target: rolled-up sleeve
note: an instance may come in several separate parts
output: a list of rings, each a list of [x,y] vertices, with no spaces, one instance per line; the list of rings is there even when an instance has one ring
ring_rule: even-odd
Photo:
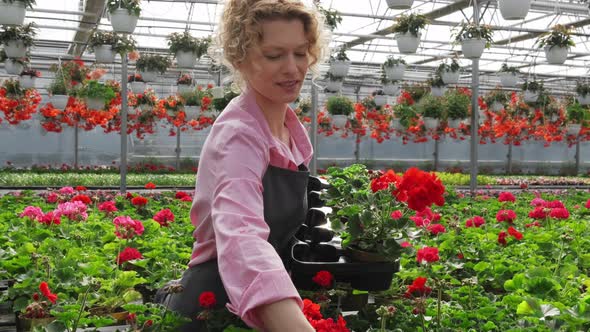
[[[256,317],[254,308],[288,298],[294,298],[301,307],[302,302],[277,252],[268,241],[270,230],[264,218],[262,177],[267,168],[269,157],[262,139],[252,132],[241,132],[232,134],[217,148],[215,161],[218,165],[216,171],[211,214],[215,237],[220,275],[231,303],[227,305],[228,309],[241,317],[244,322],[253,328],[262,329],[262,322]]]

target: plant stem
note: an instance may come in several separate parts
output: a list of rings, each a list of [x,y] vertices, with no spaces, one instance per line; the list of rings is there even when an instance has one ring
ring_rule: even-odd
[[[437,325],[440,330],[442,330],[441,321],[441,311],[442,293],[442,286],[439,282],[438,285],[438,297],[437,302],[438,300],[437,307]]]
[[[92,287],[92,285],[89,285],[84,295],[82,303],[77,317],[72,328],[72,332],[76,332],[78,324],[85,306],[85,305],[87,298],[89,292]]]
[[[563,241],[561,241],[560,244],[560,248],[559,250],[557,263],[555,267],[555,269],[553,275],[555,276],[557,274],[560,264],[562,255],[563,247]]]
[[[424,314],[420,314],[421,318],[421,320],[422,328],[423,332],[427,332],[425,325],[425,323]]]
[[[169,301],[170,303],[171,298],[174,294],[175,293],[170,293],[169,295],[168,293],[168,298],[166,299],[166,303],[164,312],[162,316],[162,320],[158,327],[158,331],[161,331],[162,327],[163,324],[168,311]]]
[[[380,331],[382,332],[385,332],[386,323],[386,319],[385,315],[382,315],[381,318],[381,327]]]

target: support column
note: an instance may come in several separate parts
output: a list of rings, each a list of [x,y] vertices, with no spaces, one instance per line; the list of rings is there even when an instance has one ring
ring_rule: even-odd
[[[128,109],[128,98],[127,93],[128,89],[127,87],[128,81],[127,76],[128,64],[127,55],[126,53],[122,55],[122,64],[121,95],[122,99],[121,112],[121,152],[120,173],[121,177],[120,186],[120,192],[125,194],[127,187],[127,131],[128,123],[127,119]]]
[[[317,156],[318,152],[317,145],[317,133],[318,127],[317,118],[318,96],[318,89],[312,79],[311,86],[311,127],[310,140],[312,144],[313,150],[313,154],[312,159],[310,163],[310,173],[313,175],[317,175]]]
[[[478,134],[478,113],[479,75],[479,59],[472,59],[472,97],[471,104],[472,108],[471,117],[471,129],[470,160],[471,164],[470,169],[470,191],[473,197],[477,189],[478,161],[478,145],[479,141]],[[473,21],[476,26],[479,26],[479,19],[480,16],[478,0],[473,0]]]

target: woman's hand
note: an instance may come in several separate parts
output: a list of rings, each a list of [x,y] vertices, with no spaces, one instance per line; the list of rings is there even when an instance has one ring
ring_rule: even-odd
[[[269,304],[260,306],[255,309],[258,316],[264,324],[264,332],[314,332],[315,330],[307,320],[302,311],[295,300],[291,298],[289,298]]]

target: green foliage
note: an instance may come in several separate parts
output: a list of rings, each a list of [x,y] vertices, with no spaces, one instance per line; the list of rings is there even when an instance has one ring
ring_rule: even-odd
[[[158,72],[162,74],[166,72],[166,71],[171,65],[171,61],[167,56],[158,55],[142,54],[136,62],[136,66],[137,70],[142,71],[154,71]]]
[[[509,95],[505,92],[502,90],[498,88],[492,90],[484,96],[484,100],[487,105],[490,106],[495,102],[500,102],[498,103],[504,104],[508,102],[509,100]]]
[[[34,45],[34,39],[36,35],[36,28],[34,23],[30,23],[22,26],[3,26],[3,30],[0,33],[0,41],[5,45],[8,41],[15,40],[21,41],[26,47],[30,47]]]
[[[2,0],[3,3],[7,3],[12,4],[16,2],[20,2],[24,4],[26,8],[28,8],[33,9],[33,5],[36,5],[36,0]]]
[[[589,108],[584,107],[578,103],[574,103],[574,104],[568,106],[566,110],[567,112],[567,118],[569,123],[572,123],[581,124],[585,122],[590,120],[590,110],[587,109]]]
[[[108,0],[107,5],[107,9],[109,13],[113,13],[116,9],[122,8],[127,9],[129,15],[140,16],[141,10],[141,5],[140,7],[141,0]]]
[[[329,113],[333,115],[344,115],[349,116],[354,110],[354,106],[351,100],[346,97],[342,96],[332,96],[327,100],[326,107]]]
[[[212,104],[215,110],[219,111],[219,112],[223,111],[233,98],[239,96],[239,93],[230,88],[224,88],[224,96],[223,98],[219,98],[213,99]]]
[[[448,119],[464,119],[468,117],[471,100],[470,96],[463,93],[456,89],[452,89],[446,93],[444,106],[446,115]]]
[[[428,19],[424,15],[412,13],[408,15],[404,14],[399,15],[396,19],[396,23],[392,27],[392,33],[410,33],[417,38],[420,30],[424,29],[428,23]]]
[[[189,31],[185,31],[181,33],[176,32],[172,33],[167,36],[168,45],[171,53],[175,54],[179,51],[191,52],[195,54],[199,53],[200,49],[200,40],[197,38],[192,36]]]
[[[558,24],[551,28],[550,32],[546,33],[539,37],[535,43],[539,48],[543,48],[548,47],[550,49],[556,46],[561,47],[567,48],[575,46],[575,43],[572,38],[570,29],[562,25]]]
[[[82,98],[95,98],[104,100],[108,104],[111,100],[115,98],[116,96],[115,92],[112,87],[106,84],[98,82],[97,80],[90,80],[85,82],[83,86],[78,92],[78,96]]]
[[[395,58],[395,57],[391,55],[389,56],[388,56],[386,61],[382,64],[382,68],[393,67],[401,64],[406,65],[406,63],[404,59],[400,58]]]
[[[112,45],[114,51],[119,54],[123,54],[133,52],[136,48],[136,42],[132,36],[122,35],[118,34],[114,32],[106,31],[94,30],[89,39],[88,44],[90,50],[94,52],[97,46],[104,45]]]
[[[581,96],[584,97],[590,94],[590,84],[584,82],[578,81],[576,83],[576,93]]]
[[[522,91],[541,92],[544,90],[543,83],[543,82],[536,81],[534,80],[529,82],[526,78],[525,81],[522,86]]]
[[[460,66],[457,60],[458,59],[452,58],[450,65],[445,62],[440,64],[437,68],[436,72],[437,74],[441,74],[445,72],[452,72],[454,73],[459,71],[460,70]]]
[[[316,1],[315,4],[319,11],[324,17],[325,23],[327,27],[331,30],[335,30],[342,20],[342,18],[340,14],[337,10],[333,9],[326,9],[322,7],[319,3],[319,1]]]
[[[463,23],[458,31],[453,33],[455,42],[461,42],[468,39],[481,39],[486,40],[486,48],[489,48],[493,42],[493,31],[489,25],[476,25],[472,23]]]
[[[406,128],[407,128],[418,118],[418,114],[415,107],[404,103],[405,104],[398,104],[393,107],[393,110],[395,118],[400,120],[401,125]]]
[[[445,85],[441,75],[437,73],[435,73],[434,77],[430,78],[427,80],[427,84],[432,87],[444,87]]]
[[[56,77],[53,82],[51,82],[47,88],[46,88],[49,94],[52,95],[67,95],[68,93],[67,88],[65,82],[62,78],[58,77]]]
[[[420,100],[416,105],[417,112],[424,117],[440,119],[442,118],[444,111],[443,105],[444,103],[444,97],[436,97],[431,95],[427,95]]]
[[[10,98],[11,99],[18,99],[24,96],[24,91],[20,85],[20,81],[13,79],[7,79],[2,83],[2,87],[6,90],[6,97]]]
[[[518,68],[513,66],[509,66],[508,64],[504,62],[501,67],[501,68],[499,72],[503,73],[508,73],[519,74],[520,72]]]
[[[346,50],[346,46],[344,45],[340,47],[339,46],[338,51],[335,55],[331,55],[330,58],[331,61],[349,61],[351,60],[347,57]]]

